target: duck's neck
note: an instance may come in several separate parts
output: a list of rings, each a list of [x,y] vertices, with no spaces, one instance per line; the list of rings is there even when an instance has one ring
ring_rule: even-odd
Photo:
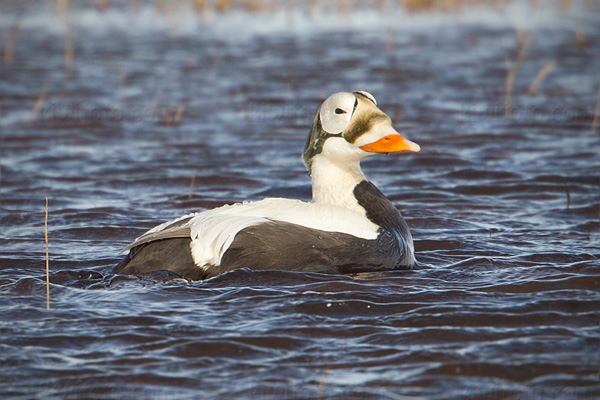
[[[349,161],[341,163],[332,161],[321,155],[317,155],[313,160],[311,168],[313,202],[330,204],[344,207],[365,215],[366,211],[358,202],[354,194],[354,190],[357,184],[367,179],[362,171],[358,160]]]

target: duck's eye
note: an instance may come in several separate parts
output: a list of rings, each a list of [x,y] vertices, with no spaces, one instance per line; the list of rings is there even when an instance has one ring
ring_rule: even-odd
[[[329,134],[338,134],[344,131],[349,125],[351,121],[353,106],[357,99],[354,94],[346,92],[340,92],[332,95],[324,101],[319,110],[319,117],[322,129]]]

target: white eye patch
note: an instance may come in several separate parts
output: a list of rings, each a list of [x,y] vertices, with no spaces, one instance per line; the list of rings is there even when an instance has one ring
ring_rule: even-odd
[[[348,126],[351,120],[353,114],[356,97],[352,93],[346,92],[340,92],[332,95],[325,100],[321,106],[319,114],[321,125],[324,131],[330,134],[338,134],[344,131]]]

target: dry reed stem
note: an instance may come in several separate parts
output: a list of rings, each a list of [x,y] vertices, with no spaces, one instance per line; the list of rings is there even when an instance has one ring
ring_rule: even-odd
[[[163,113],[165,125],[172,126],[178,125],[182,122],[181,121],[185,108],[184,104],[179,104],[177,110],[173,111],[169,109],[165,109],[164,113]]]
[[[48,81],[46,80],[40,93],[35,103],[30,117],[28,123],[30,125],[34,122],[41,109],[43,105],[44,100],[45,100],[48,83]]]
[[[598,127],[598,122],[600,115],[600,87],[599,85],[597,100],[595,108],[594,116],[591,129],[592,132],[596,131]]]
[[[328,369],[325,369],[322,376],[321,380],[319,384],[316,400],[322,400],[323,398],[323,393],[325,385],[325,380],[328,374]]]
[[[288,72],[287,83],[288,90],[293,91],[294,89],[295,74],[295,70],[292,68],[290,68]]]
[[[453,12],[458,11],[463,8],[470,5],[478,5],[485,4],[493,6],[501,5],[507,2],[509,0],[430,0],[400,0],[400,4],[409,12],[434,11]],[[378,0],[377,6],[381,7],[381,3],[385,4],[385,0]]]
[[[208,8],[207,0],[194,0],[194,6],[197,11],[203,19],[206,16]]]
[[[531,96],[532,95],[536,94],[542,82],[550,72],[551,72],[557,67],[557,62],[554,60],[547,63],[540,69],[535,78],[529,87],[528,92]]]
[[[391,30],[388,30],[386,37],[385,48],[386,54],[391,54],[393,53],[394,41],[394,36]]]
[[[255,13],[265,9],[265,4],[260,0],[246,0],[241,4],[241,8],[242,8],[246,11]]]
[[[69,0],[57,0],[57,13],[61,18],[65,18],[67,16],[69,8]]]
[[[578,31],[575,31],[574,35],[578,46],[583,47],[584,47],[587,45],[587,41],[585,37],[582,32]]]
[[[571,0],[561,0],[561,7],[565,10],[567,10],[571,8],[572,2]]]
[[[195,183],[196,174],[194,173],[191,179],[189,191],[188,198],[188,200],[191,200]]]
[[[224,13],[230,10],[232,1],[230,0],[216,0],[215,5],[215,7],[219,13]]]
[[[162,0],[154,0],[154,8],[160,11],[164,10],[164,4]]]
[[[357,0],[337,0],[333,1],[315,0],[304,1],[300,0],[195,0],[146,0],[146,2],[151,3],[157,11],[166,16],[173,16],[173,11],[188,5],[204,17],[207,12],[214,11],[224,14],[233,10],[244,10],[252,12],[271,11],[287,7],[294,7],[298,4],[306,3],[300,7],[307,11],[310,17],[314,17],[316,9],[334,10],[341,15],[361,7],[365,3],[382,11],[390,5],[397,4],[409,12],[456,12],[471,6],[486,5],[498,9],[514,0],[376,0],[365,2]],[[62,16],[67,14],[70,2],[69,0],[55,0],[57,13]],[[110,0],[95,0],[91,6],[98,10],[106,11],[115,3]],[[552,6],[568,10],[572,8],[573,0],[553,0]],[[142,0],[127,0],[127,11],[135,12],[139,10]],[[539,6],[539,0],[528,0],[530,8],[535,8]],[[595,7],[598,0],[587,0],[588,7]],[[49,2],[53,0],[45,0]]]
[[[30,5],[30,2],[21,2],[25,4],[20,9],[15,17],[14,21],[11,25],[7,33],[7,39],[5,45],[3,57],[4,64],[9,65],[14,61],[14,54],[16,39],[20,23],[24,15],[27,11]]]
[[[512,68],[510,61],[507,57],[505,61],[507,69],[507,76],[505,84],[505,117],[510,117],[512,112],[511,101],[512,92],[515,74],[514,64]]]
[[[436,2],[433,0],[402,0],[401,5],[409,11],[418,11],[433,8],[436,6]]]
[[[505,84],[506,97],[505,104],[505,117],[510,117],[512,113],[511,100],[514,84],[515,77],[518,70],[522,64],[530,42],[529,38],[523,30],[516,28],[517,35],[520,45],[520,49],[516,60],[511,63],[509,59],[506,59],[507,69],[507,76]]]
[[[563,185],[565,189],[566,194],[566,198],[567,204],[566,209],[569,210],[571,206],[571,196],[569,187],[567,183],[563,181]]]
[[[167,0],[164,2],[164,6],[163,11],[165,15],[168,20],[172,20],[174,17],[176,12],[177,2],[173,0]]]
[[[5,45],[3,57],[3,61],[5,65],[11,65],[14,60],[14,53],[16,37],[18,29],[18,24],[16,23],[11,26],[8,32],[8,36]]]
[[[314,20],[316,17],[316,6],[317,8],[316,0],[309,0],[309,6],[308,4],[309,12],[309,16],[311,20]]]
[[[72,29],[71,24],[67,22],[67,33],[65,51],[65,69],[70,70],[72,66],[74,57],[74,37]]]
[[[185,108],[186,107],[182,104],[181,103],[178,107],[173,119],[174,124],[179,125],[181,121]]]
[[[96,0],[95,2],[95,6],[99,11],[104,12],[108,10],[110,8],[111,4],[110,0]]]
[[[158,88],[155,94],[151,103],[150,108],[151,113],[154,113],[158,107],[160,103],[160,99],[162,94],[162,91],[159,89]]]
[[[45,237],[46,259],[46,308],[50,310],[50,296],[49,265],[49,251],[48,228],[48,199],[46,196],[45,201]]]
[[[340,14],[344,14],[347,13],[348,9],[347,10],[347,5],[344,0],[337,0],[336,8],[338,13]]]
[[[515,26],[516,36],[517,34],[517,40],[520,47],[521,48],[522,48],[524,43],[528,41],[528,37],[526,32],[521,28],[519,26]]]

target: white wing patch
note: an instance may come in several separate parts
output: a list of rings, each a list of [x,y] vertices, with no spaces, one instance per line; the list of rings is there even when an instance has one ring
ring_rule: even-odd
[[[180,220],[192,217],[186,223],[178,226],[179,238],[182,230],[189,229],[192,241],[190,246],[193,260],[198,266],[203,268],[212,265],[220,265],[222,257],[233,241],[238,232],[248,227],[274,221],[279,221],[291,223],[314,229],[332,232],[339,232],[370,240],[377,238],[379,226],[373,223],[363,215],[348,209],[334,205],[279,198],[268,198],[260,201],[240,203],[232,205],[228,205],[196,214],[190,214],[160,225],[152,229],[132,243],[129,248],[136,243],[142,243],[151,236],[163,237],[161,230]]]
[[[190,245],[192,257],[196,265],[202,267],[206,267],[210,265],[220,265],[221,259],[226,250],[228,249],[238,232],[250,226],[261,224],[270,221],[266,218],[246,215],[234,215],[222,213],[214,213],[217,209],[198,214],[191,222],[191,235],[192,241]]]

